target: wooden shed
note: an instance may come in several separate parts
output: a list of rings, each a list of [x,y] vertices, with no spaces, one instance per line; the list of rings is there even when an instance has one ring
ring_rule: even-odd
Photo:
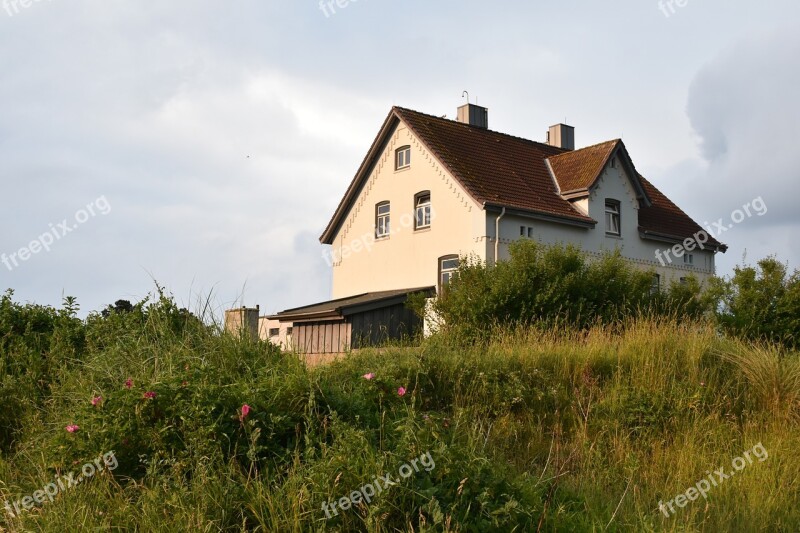
[[[421,319],[405,305],[410,294],[422,293],[429,297],[435,295],[435,287],[420,288],[367,293],[345,298],[287,310],[267,318],[279,320],[281,324],[292,323],[292,347],[299,353],[312,356],[341,354],[350,350],[379,345],[391,340],[397,340],[412,336],[422,331],[423,324]]]

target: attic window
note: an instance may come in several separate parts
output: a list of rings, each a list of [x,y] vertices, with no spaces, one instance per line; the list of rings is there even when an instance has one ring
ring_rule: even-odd
[[[411,150],[409,146],[405,146],[396,150],[396,170],[398,170],[410,167]]]
[[[620,202],[617,200],[607,199],[605,203],[606,235],[621,236]]]
[[[617,166],[617,159],[616,157],[612,157],[610,163],[611,168],[616,168]]]

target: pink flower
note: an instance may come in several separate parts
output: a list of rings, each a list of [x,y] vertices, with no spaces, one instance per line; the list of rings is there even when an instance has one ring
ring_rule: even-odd
[[[130,389],[133,387],[133,380],[130,378],[128,378],[125,382],[125,388]]]
[[[152,391],[149,391],[144,393],[144,398],[147,399],[155,399],[156,397],[156,393]]]
[[[406,393],[406,389],[404,387],[400,387],[397,392],[399,396],[403,397]]]
[[[66,431],[70,433],[74,433],[78,431],[81,428],[77,425],[71,424],[65,427]]]
[[[373,373],[368,373],[362,376],[362,377],[367,380],[371,380],[375,378],[375,374]]]
[[[102,401],[102,397],[100,396],[96,396],[91,400],[91,404],[94,406],[95,406],[99,405]]]
[[[240,419],[243,419],[242,420],[248,416],[251,410],[251,407],[247,404],[243,404],[241,408],[241,414]]]

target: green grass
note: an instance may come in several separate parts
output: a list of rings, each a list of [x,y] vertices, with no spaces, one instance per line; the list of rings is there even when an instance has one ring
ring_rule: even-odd
[[[128,530],[145,531],[757,531],[797,531],[800,526],[800,366],[797,353],[721,338],[711,326],[645,321],[575,333],[564,329],[498,332],[487,346],[464,347],[443,336],[426,340],[419,348],[391,347],[363,351],[329,365],[311,369],[264,343],[235,339],[188,319],[163,299],[144,311],[80,322],[69,313],[12,305],[7,298],[0,307],[0,416],[0,505],[42,488],[59,473],[73,472],[102,453],[114,450],[119,467],[65,491],[49,502],[12,519],[0,508],[0,527],[13,531]],[[365,503],[327,520],[321,504],[336,500],[429,451],[436,464],[432,471],[421,470]],[[757,461],[667,518],[658,510],[659,501],[669,501],[721,466],[731,471],[731,461],[761,442],[770,457]],[[253,408],[244,422],[238,417],[243,403]],[[66,424],[79,424],[78,433],[65,432]],[[156,392],[154,401],[143,398],[146,391]],[[90,404],[94,396],[103,396],[100,406]]]

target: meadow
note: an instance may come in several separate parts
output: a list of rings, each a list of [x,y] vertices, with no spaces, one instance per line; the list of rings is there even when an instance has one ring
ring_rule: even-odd
[[[561,326],[504,328],[471,345],[442,332],[414,346],[390,346],[357,352],[328,365],[308,369],[299,358],[255,339],[235,337],[179,308],[162,293],[129,309],[76,319],[76,301],[68,298],[61,309],[16,303],[10,290],[0,301],[0,527],[9,531],[448,531],[756,531],[797,532],[800,525],[800,358],[792,349],[723,335],[712,321],[640,317],[578,330]],[[687,490],[710,478],[704,496]],[[94,471],[75,486],[61,481]],[[54,482],[60,488],[51,499],[44,490]]]

